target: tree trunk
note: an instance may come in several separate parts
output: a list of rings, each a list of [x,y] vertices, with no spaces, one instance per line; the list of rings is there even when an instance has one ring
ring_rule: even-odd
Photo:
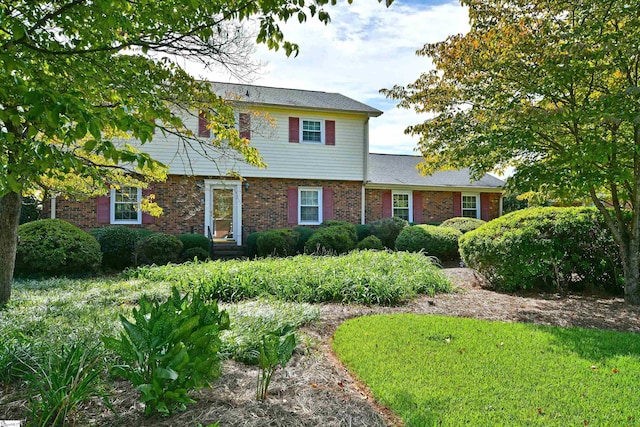
[[[22,194],[11,192],[0,198],[0,306],[4,305],[10,300],[14,269],[18,236],[18,229],[22,200]]]
[[[624,275],[624,294],[625,302],[634,305],[640,305],[640,294],[639,290],[640,278],[640,257],[637,250],[633,251],[633,247],[638,247],[637,243],[632,241],[626,250],[621,250],[623,271]]]

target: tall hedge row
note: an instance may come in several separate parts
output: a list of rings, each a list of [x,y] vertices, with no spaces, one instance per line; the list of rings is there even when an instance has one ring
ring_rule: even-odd
[[[478,271],[494,289],[508,292],[520,289],[581,290],[588,286],[613,291],[621,290],[622,283],[622,271],[617,247],[600,214],[595,208],[533,208],[514,212],[494,220],[477,229],[464,234],[460,239],[459,246],[462,258],[468,266]]]

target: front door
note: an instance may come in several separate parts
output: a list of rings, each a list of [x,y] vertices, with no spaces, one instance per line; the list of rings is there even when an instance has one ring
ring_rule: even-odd
[[[214,240],[234,240],[234,189],[230,188],[226,189],[222,188],[214,188],[212,200],[213,204],[213,213],[212,217],[213,221],[213,236]]]
[[[241,181],[224,180],[205,180],[205,235],[219,242],[234,242],[239,245],[243,244],[241,234],[242,226],[241,222],[242,196],[242,185]]]

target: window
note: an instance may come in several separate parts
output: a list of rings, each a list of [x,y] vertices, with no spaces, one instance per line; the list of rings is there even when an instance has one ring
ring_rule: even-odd
[[[411,192],[393,192],[392,197],[392,207],[393,211],[392,213],[393,217],[397,217],[403,219],[407,221],[412,221],[411,210]]]
[[[323,122],[320,120],[308,120],[302,119],[301,138],[301,142],[306,143],[313,143],[322,144],[324,139],[323,132]]]
[[[322,188],[301,188],[298,189],[299,193],[298,196],[299,204],[299,224],[320,224],[322,221]]]
[[[142,224],[142,213],[140,207],[140,203],[142,196],[140,188],[130,187],[122,187],[118,190],[114,189],[111,190],[111,223],[128,224]]]
[[[462,194],[462,216],[470,218],[479,218],[479,208],[478,195],[468,195]]]

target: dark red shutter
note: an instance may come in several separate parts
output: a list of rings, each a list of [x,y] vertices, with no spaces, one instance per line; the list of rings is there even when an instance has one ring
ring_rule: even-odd
[[[325,133],[326,131],[325,140],[325,144],[328,145],[335,145],[335,121],[330,120],[326,120],[325,123]]]
[[[300,121],[298,117],[289,117],[289,142],[295,143],[299,143],[300,141],[300,130],[299,125],[300,127]]]
[[[298,187],[289,187],[288,190],[288,224],[298,224]]]
[[[422,196],[422,192],[418,191],[413,191],[413,222],[420,224],[424,222],[423,219],[423,211]]]
[[[490,209],[490,193],[481,193],[480,196],[480,208],[481,219],[485,221],[489,221],[491,216]]]
[[[382,214],[383,218],[389,218],[393,216],[392,201],[392,194],[391,190],[384,190],[382,193]]]
[[[248,113],[240,113],[239,116],[239,134],[240,138],[251,139],[250,120],[250,114]]]
[[[201,137],[210,137],[211,133],[209,127],[208,129],[208,124],[207,120],[203,111],[199,111],[198,122],[198,136]]]
[[[462,196],[460,192],[454,192],[453,195],[453,216],[456,217],[461,217],[462,215]]]
[[[155,217],[143,211],[142,214],[142,224],[151,224],[155,223]],[[142,197],[148,197],[148,196],[154,192],[150,183],[147,189],[142,189]]]
[[[333,189],[329,188],[323,188],[323,201],[322,199],[323,207],[323,221],[330,220],[334,219],[334,193]]]
[[[110,198],[107,196],[101,196],[97,198],[97,222],[101,224],[106,224],[110,223]]]

